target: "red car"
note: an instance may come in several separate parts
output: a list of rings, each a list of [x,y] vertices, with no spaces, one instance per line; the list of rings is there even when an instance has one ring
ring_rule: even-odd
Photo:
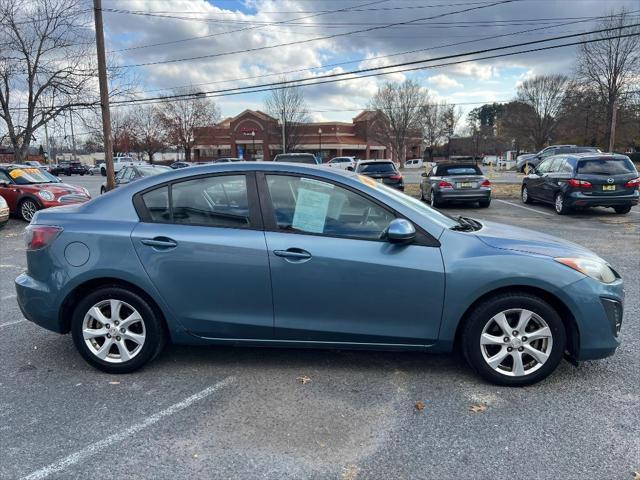
[[[36,211],[40,209],[85,202],[91,199],[89,192],[84,188],[62,183],[54,176],[38,168],[29,166],[0,165],[0,194],[6,201],[12,214],[19,216],[29,223]]]

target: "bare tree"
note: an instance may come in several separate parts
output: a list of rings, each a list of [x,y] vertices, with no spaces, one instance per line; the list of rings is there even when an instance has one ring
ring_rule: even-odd
[[[189,94],[195,94],[193,97],[172,99],[160,104],[159,113],[159,118],[166,129],[169,142],[183,149],[185,156],[185,161],[191,161],[191,151],[195,143],[195,129],[202,127],[211,126],[219,121],[220,113],[215,103],[209,98],[197,96],[197,92],[192,89],[186,90],[175,90],[174,94],[178,95]]]
[[[640,36],[635,36],[623,38],[613,38],[622,34],[640,33],[640,27],[624,28],[637,22],[632,16],[630,12],[623,8],[617,12],[610,15],[602,21],[600,28],[615,28],[615,30],[594,34],[590,37],[601,41],[580,45],[576,74],[580,81],[598,93],[599,99],[606,107],[606,129],[604,146],[608,147],[610,143],[612,118],[615,114],[616,106],[631,93],[633,85],[636,89],[640,83]]]
[[[281,89],[275,89],[271,91],[265,102],[265,107],[268,114],[279,120],[282,131],[280,132],[283,139],[283,152],[292,152],[300,145],[303,124],[308,121],[308,111],[302,87],[294,85],[289,87]],[[280,81],[286,81],[286,77],[282,77]]]
[[[406,158],[406,152],[409,140],[414,137],[420,137],[421,124],[420,120],[422,107],[426,104],[427,92],[416,82],[412,80],[407,80],[401,83],[388,82],[380,87],[370,103],[370,108],[382,113],[384,121],[378,123],[378,139],[391,147],[393,158],[399,161],[403,168]]]
[[[87,8],[81,0],[0,0],[0,117],[6,124],[8,138],[18,162],[24,159],[36,131],[61,113],[74,108],[90,105],[95,84],[89,54],[92,33],[88,26]]]
[[[165,149],[167,145],[166,142],[167,133],[164,127],[164,123],[161,121],[159,108],[150,104],[139,108],[132,114],[133,134],[140,149],[146,153],[148,157],[149,163],[153,164],[153,158],[155,154]]]
[[[530,135],[536,149],[540,150],[551,137],[558,121],[558,115],[562,107],[569,83],[568,76],[556,74],[554,75],[543,75],[535,77],[525,81],[518,87],[517,94],[517,100],[532,107],[534,114],[530,127]]]
[[[447,157],[450,157],[451,153],[451,142],[458,124],[462,116],[462,109],[458,108],[454,105],[450,105],[443,103],[441,108],[442,134],[446,138],[447,148]]]
[[[533,145],[532,142],[531,131],[533,131],[536,114],[532,106],[518,101],[512,101],[504,105],[504,106],[497,119],[497,133],[507,146],[516,150],[517,154],[524,148],[530,149]]]
[[[434,103],[429,103],[429,97],[427,97],[427,101],[421,108],[419,114],[419,120],[422,130],[423,140],[425,144],[425,148],[429,156],[429,161],[433,162],[433,152],[435,147],[442,138],[442,124],[441,105]]]

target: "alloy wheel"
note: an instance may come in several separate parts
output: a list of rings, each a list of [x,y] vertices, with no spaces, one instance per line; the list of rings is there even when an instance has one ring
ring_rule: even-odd
[[[563,201],[563,197],[561,194],[557,194],[555,198],[555,209],[557,213],[562,213],[564,208]]]
[[[30,222],[37,211],[39,207],[31,200],[26,200],[22,202],[20,210],[22,218],[26,221]]]
[[[137,310],[127,303],[117,299],[107,299],[99,302],[89,309],[84,318],[82,325],[82,333],[85,343],[92,354],[101,360],[110,363],[123,363],[130,360],[140,353],[146,338],[146,330],[144,320]]]
[[[528,197],[528,191],[527,187],[524,187],[522,190],[522,199],[523,203],[527,203]]]
[[[482,355],[487,364],[496,372],[506,376],[519,377],[528,375],[540,369],[547,362],[553,347],[553,336],[550,328],[543,318],[530,310],[522,309],[509,309],[494,315],[486,324],[482,331],[480,339],[480,344]]]

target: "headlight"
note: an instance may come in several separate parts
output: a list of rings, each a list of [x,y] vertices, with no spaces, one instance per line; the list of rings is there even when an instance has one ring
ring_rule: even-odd
[[[44,200],[47,201],[53,201],[55,197],[54,194],[46,190],[41,190],[38,192],[38,196]]]
[[[555,258],[556,261],[599,281],[603,283],[611,283],[616,280],[616,276],[612,270],[604,261],[591,258]]]

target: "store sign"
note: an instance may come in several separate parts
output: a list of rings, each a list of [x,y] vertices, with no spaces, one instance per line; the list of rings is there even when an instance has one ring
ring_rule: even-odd
[[[258,133],[258,128],[254,127],[240,127],[239,130],[243,135],[248,136],[253,136],[253,135]]]

